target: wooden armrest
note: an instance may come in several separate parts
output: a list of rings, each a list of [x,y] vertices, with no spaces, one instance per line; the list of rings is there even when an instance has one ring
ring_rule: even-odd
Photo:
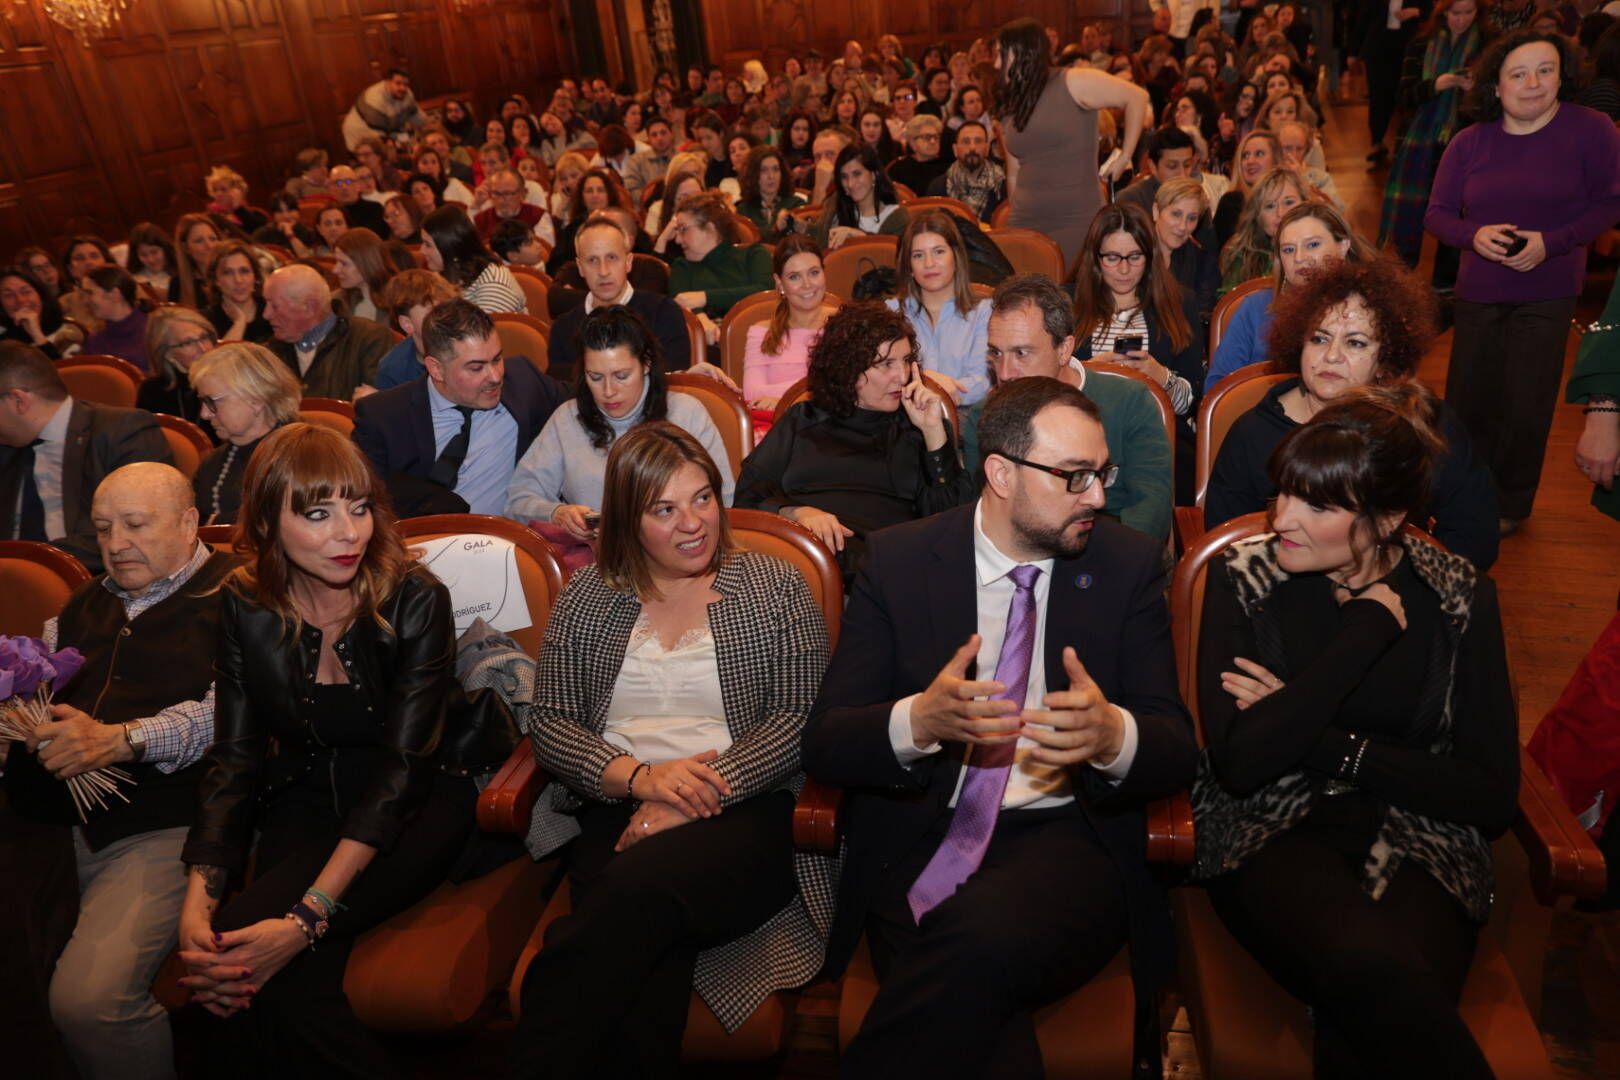
[[[793,812],[793,834],[795,845],[800,848],[813,851],[836,852],[838,842],[838,809],[842,796],[842,789],[827,787],[807,777]]]
[[[1173,508],[1174,520],[1174,532],[1181,551],[1188,551],[1204,532],[1203,512],[1201,508],[1177,506]]]
[[[530,740],[525,737],[498,771],[487,787],[481,792],[477,803],[476,816],[479,827],[485,831],[497,833],[526,834],[529,829],[531,813],[535,802],[550,779],[549,775],[537,765]]]
[[[1513,829],[1528,858],[1532,886],[1539,902],[1550,906],[1560,897],[1569,896],[1581,899],[1595,898],[1605,891],[1607,881],[1604,859],[1591,837],[1575,818],[1529,753],[1521,747],[1521,775],[1518,812]]]
[[[1172,796],[1152,802],[1147,808],[1147,859],[1151,863],[1190,867],[1194,858],[1194,822],[1189,792],[1180,792]]]

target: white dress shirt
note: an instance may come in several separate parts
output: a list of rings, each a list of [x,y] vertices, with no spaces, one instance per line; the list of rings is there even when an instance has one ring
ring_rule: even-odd
[[[64,510],[64,487],[63,480],[65,449],[65,440],[75,399],[69,396],[64,399],[51,419],[41,430],[37,437],[43,441],[36,448],[33,470],[36,489],[43,506],[45,534],[48,539],[60,539],[67,535]]]
[[[609,304],[604,306],[620,306],[627,305],[634,293],[634,289],[627,279],[623,292]],[[597,302],[594,294],[588,291],[584,303],[584,309],[587,315],[603,305]]]
[[[993,679],[1005,637],[1008,612],[1017,588],[1009,575],[1020,563],[1003,553],[983,531],[981,502],[974,510],[974,529],[977,629],[982,641],[977,658],[977,679]],[[1038,744],[1024,735],[1017,740],[1014,763],[1001,804],[1004,809],[1057,807],[1073,800],[1067,769],[1042,763],[1030,756]],[[1023,708],[1042,708],[1047,686],[1044,662],[1048,600],[1054,559],[1031,563],[1041,571],[1034,588],[1037,617],[1033,649]],[[941,743],[918,748],[912,735],[911,708],[918,694],[897,700],[891,711],[889,730],[891,745],[900,764],[909,765],[939,751]],[[1105,766],[1092,763],[1092,767],[1115,783],[1127,776],[1138,746],[1137,724],[1129,710],[1120,707],[1124,728],[1121,750],[1113,762]],[[950,803],[954,807],[966,770],[960,774]],[[966,760],[970,762],[974,747],[969,745]]]

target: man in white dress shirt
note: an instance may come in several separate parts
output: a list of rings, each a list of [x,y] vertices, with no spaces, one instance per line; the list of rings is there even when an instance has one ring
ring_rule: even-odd
[[[1191,723],[1178,695],[1159,544],[1098,514],[1115,471],[1096,407],[1075,389],[1048,377],[1004,383],[990,395],[979,430],[985,485],[978,503],[874,534],[851,594],[838,646],[803,738],[803,765],[813,779],[842,788],[845,863],[825,974],[838,975],[864,931],[882,987],[841,1066],[848,1077],[982,1075],[991,1061],[1005,1075],[1041,1075],[1031,1014],[1089,981],[1129,941],[1138,995],[1149,996],[1170,969],[1172,950],[1165,898],[1146,870],[1144,805],[1190,784],[1197,760]]]

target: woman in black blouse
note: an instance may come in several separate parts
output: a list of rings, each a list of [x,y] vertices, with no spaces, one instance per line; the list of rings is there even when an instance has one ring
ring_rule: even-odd
[[[270,435],[249,465],[234,549],[247,559],[223,588],[214,742],[202,764],[196,816],[182,854],[190,869],[178,940],[195,1001],[225,1022],[217,1033],[222,1050],[251,1073],[273,1076],[399,1076],[380,1043],[356,1018],[341,985],[355,938],[428,895],[449,876],[474,836],[475,775],[503,761],[517,739],[509,711],[493,708],[484,724],[469,721],[455,677],[452,605],[448,590],[408,553],[371,465],[350,440],[328,429],[296,423]],[[228,880],[245,868],[251,850],[255,877],[228,903],[222,903]]]
[[[850,581],[869,532],[936,513],[973,499],[974,487],[960,460],[954,429],[941,397],[921,379],[916,334],[905,317],[877,302],[848,303],[829,318],[810,355],[808,377],[811,398],[788,409],[744,463],[736,488],[735,506],[773,511],[810,529],[837,554]]]
[[[1489,917],[1493,883],[1490,842],[1515,816],[1519,765],[1517,727],[1494,583],[1465,559],[1399,530],[1421,518],[1441,438],[1427,423],[1434,403],[1417,382],[1357,389],[1323,410],[1280,443],[1269,465],[1278,494],[1269,519],[1274,533],[1235,544],[1208,572],[1198,664],[1200,705],[1207,747],[1194,790],[1198,873],[1226,927],[1287,990],[1314,1008],[1316,1077],[1486,1078],[1493,1074],[1456,1009],[1480,928]]]

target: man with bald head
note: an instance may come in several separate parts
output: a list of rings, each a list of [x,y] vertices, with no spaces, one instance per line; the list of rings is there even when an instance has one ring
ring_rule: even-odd
[[[334,315],[331,289],[320,273],[309,266],[295,264],[277,270],[265,281],[265,315],[274,335],[268,345],[299,378],[305,395],[352,400],[358,387],[372,389],[380,361],[393,345],[388,328],[366,319]]]
[[[0,343],[0,538],[49,542],[71,553],[93,571],[102,569],[91,514],[91,497],[105,476],[119,467],[135,461],[172,462],[171,450],[154,417],[145,411],[75,401],[52,361],[35,347],[15,342]]]
[[[82,1077],[172,1077],[173,1054],[166,1010],[149,995],[152,980],[176,941],[178,918],[187,883],[179,854],[192,819],[200,760],[213,739],[214,665],[219,636],[219,588],[236,561],[199,543],[191,483],[171,465],[147,462],[116,468],[96,488],[90,510],[106,573],[77,589],[57,617],[47,621],[42,636],[47,648],[76,647],[86,665],[68,685],[55,687],[52,718],[21,746],[9,746],[4,779],[10,806],[25,818],[71,824],[79,891],[77,924],[56,965],[48,993],[51,1015]],[[95,808],[82,824],[73,812],[63,779],[113,765],[135,778],[105,809]]]

